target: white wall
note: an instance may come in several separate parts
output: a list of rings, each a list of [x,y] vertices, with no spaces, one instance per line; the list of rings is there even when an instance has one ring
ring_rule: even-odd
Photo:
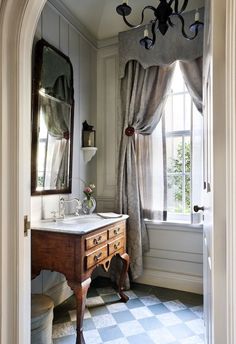
[[[76,197],[83,198],[82,188],[83,184],[80,179],[96,184],[96,156],[92,161],[87,164],[84,163],[81,149],[81,141],[82,123],[85,119],[91,124],[95,124],[96,116],[96,82],[97,74],[96,70],[97,52],[95,47],[81,35],[81,33],[49,2],[47,2],[40,17],[35,36],[35,41],[41,38],[43,38],[61,51],[70,58],[73,66],[75,107],[74,112],[73,158],[72,185],[72,193],[66,197],[71,198]],[[63,275],[53,272],[45,271],[38,277],[32,281],[32,292],[37,293],[44,292],[51,296],[57,304],[62,301],[70,295],[71,291],[67,284]],[[44,218],[48,218],[52,217],[51,211],[58,211],[59,199],[61,195],[52,195],[48,196],[35,196],[31,197],[31,221],[33,222]]]

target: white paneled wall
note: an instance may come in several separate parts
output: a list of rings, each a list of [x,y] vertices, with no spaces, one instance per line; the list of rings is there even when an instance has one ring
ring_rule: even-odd
[[[74,88],[75,107],[74,112],[73,158],[72,173],[72,194],[62,197],[67,197],[71,198],[76,197],[83,198],[83,191],[82,193],[83,184],[80,179],[90,182],[91,181],[96,184],[96,159],[85,165],[81,151],[81,143],[82,121],[87,120],[90,124],[95,124],[96,116],[96,107],[97,51],[95,47],[83,37],[77,29],[49,2],[47,2],[39,20],[35,36],[35,42],[39,39],[43,38],[51,44],[60,50],[69,57],[73,66]],[[65,278],[61,274],[48,272],[44,272],[32,282],[32,292],[43,292],[52,296],[56,304],[62,301],[69,296],[71,292],[67,285]],[[33,196],[31,199],[31,222],[46,218],[51,218],[51,211],[58,211],[60,195],[51,195],[47,196]]]
[[[144,256],[144,272],[137,282],[165,287],[193,292],[201,294],[203,290],[202,288],[203,282],[202,278],[203,274],[203,248],[202,239],[203,235],[201,226],[196,226],[180,224],[166,224],[147,224],[150,243],[150,249]]]
[[[96,48],[83,37],[76,28],[67,21],[50,2],[47,2],[40,18],[36,32],[36,40],[43,38],[56,47],[69,57],[73,65],[74,87],[74,96],[75,100],[74,119],[73,153],[72,188],[72,193],[67,197],[83,197],[82,189],[83,185],[80,179],[87,181],[93,181],[96,185],[96,175],[95,170],[96,158],[90,164],[85,164],[83,160],[83,156],[81,152],[81,141],[82,123],[85,119],[90,123],[95,124],[96,116],[96,95],[97,65],[96,67],[97,53]],[[31,220],[34,221],[43,218],[51,218],[51,211],[58,211],[58,207],[60,195],[52,195],[48,196],[32,197],[32,207]]]
[[[119,90],[118,67],[118,46],[116,45],[111,46],[99,49],[98,54],[97,76],[98,74],[97,85],[97,143],[98,147],[97,160],[97,200],[99,211],[113,211],[115,208],[116,184],[118,156],[118,132],[117,128],[118,118],[118,94]]]

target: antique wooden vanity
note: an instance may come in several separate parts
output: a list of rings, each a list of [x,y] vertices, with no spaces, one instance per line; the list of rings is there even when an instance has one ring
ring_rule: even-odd
[[[118,255],[123,263],[119,280],[118,291],[122,301],[127,302],[128,298],[123,291],[123,285],[129,265],[129,257],[126,251],[126,220],[128,216],[124,215],[120,218],[104,219],[95,214],[91,216],[86,216],[53,222],[41,222],[32,226],[32,278],[38,275],[42,269],[60,272],[64,274],[67,280],[68,284],[74,292],[77,302],[77,337],[76,344],[80,344],[85,343],[82,332],[83,328],[83,319],[87,292],[90,285],[92,272],[99,264],[107,271],[108,271],[112,257]]]

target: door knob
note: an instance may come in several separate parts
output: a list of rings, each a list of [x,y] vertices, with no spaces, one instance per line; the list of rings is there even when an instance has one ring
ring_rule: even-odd
[[[196,212],[197,212],[201,210],[204,211],[204,206],[200,207],[198,205],[194,205],[193,209],[195,213]]]

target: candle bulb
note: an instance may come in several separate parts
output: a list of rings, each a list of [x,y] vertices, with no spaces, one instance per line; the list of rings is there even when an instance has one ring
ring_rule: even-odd
[[[147,28],[145,28],[144,33],[144,37],[148,37],[148,35],[149,33]]]
[[[195,21],[199,21],[199,14],[198,10],[196,10],[195,17]]]

